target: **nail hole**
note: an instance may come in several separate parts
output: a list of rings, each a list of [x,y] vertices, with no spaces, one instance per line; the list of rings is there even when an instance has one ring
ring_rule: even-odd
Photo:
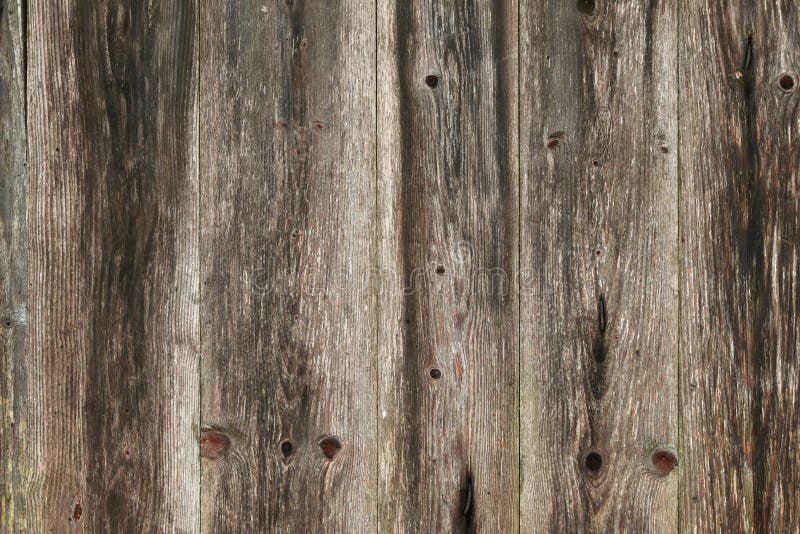
[[[667,154],[669,151],[668,147],[664,146],[661,146],[660,150],[663,154]]]
[[[595,0],[578,0],[576,6],[579,12],[585,15],[590,15],[594,13],[595,7]]]
[[[438,85],[438,78],[436,75],[430,74],[425,77],[425,84],[432,88],[436,88]]]
[[[552,149],[558,146],[560,142],[559,141],[558,139],[550,139],[547,144],[547,148]]]
[[[600,249],[596,249],[595,251],[595,255],[598,257],[602,255],[602,251]]]
[[[594,167],[598,167],[600,166],[600,162],[597,160],[593,160],[592,164]]]
[[[782,90],[786,92],[791,92],[794,88],[795,82],[793,76],[789,74],[782,74],[779,79],[779,85]]]
[[[585,462],[586,468],[590,471],[595,472],[601,469],[603,461],[602,457],[599,453],[595,452],[591,452],[586,456]]]
[[[445,267],[441,265],[439,265],[438,267],[437,265],[436,272],[437,274],[442,275],[445,273]]]
[[[319,441],[319,446],[325,458],[332,461],[338,453],[342,448],[342,444],[338,438],[334,436],[328,436]]]
[[[651,460],[653,465],[657,472],[663,475],[669,474],[677,465],[677,459],[675,455],[669,451],[665,450],[658,450],[653,453]]]
[[[293,451],[293,445],[290,440],[285,440],[280,443],[280,451],[284,458],[288,458],[292,455]]]
[[[4,323],[7,328],[10,328],[12,325],[13,324],[10,318],[8,318],[8,317],[4,319]]]
[[[435,380],[437,380],[441,378],[442,374],[439,368],[432,368],[429,373],[431,378]]]

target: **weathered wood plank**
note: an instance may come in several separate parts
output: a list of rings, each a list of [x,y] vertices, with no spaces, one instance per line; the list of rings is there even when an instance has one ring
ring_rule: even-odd
[[[681,238],[684,242],[682,292],[682,336],[685,444],[687,461],[682,532],[796,532],[800,521],[800,455],[800,415],[798,383],[800,364],[798,261],[800,253],[800,195],[798,163],[800,128],[798,73],[800,66],[800,5],[793,1],[767,3],[742,0],[733,2],[687,2],[681,18],[680,62]]]
[[[678,526],[678,471],[672,472],[676,465],[679,423],[677,381],[678,369],[677,112],[676,1],[569,2],[552,0],[522,4],[520,29],[521,217],[521,453],[522,457],[521,524],[526,532],[675,532]]]
[[[517,106],[517,2],[469,0],[458,2],[379,2],[378,46],[379,76],[379,263],[382,281],[379,302],[380,529],[389,532],[515,532],[518,527],[518,301],[516,291],[518,213]]]
[[[25,420],[24,416],[18,418],[16,412],[25,406],[15,406],[17,399],[23,400],[26,384],[24,378],[18,376],[17,365],[24,360],[27,302],[27,225],[26,216],[27,194],[25,110],[25,80],[24,7],[15,1],[7,2],[0,11],[0,532],[14,532],[15,496],[18,485],[19,464],[17,451],[27,446],[25,432],[17,432],[19,420]]]
[[[25,429],[30,439],[23,452],[32,471],[24,474],[25,486],[16,517],[19,532],[195,532],[199,515],[199,460],[193,427],[199,423],[198,254],[196,96],[196,11],[194,2],[53,2],[37,0],[28,3],[28,118],[30,173],[29,345],[26,357],[17,363],[27,378]]]
[[[375,258],[375,3],[357,0],[305,1],[206,1],[201,3],[201,89],[202,347],[203,461],[202,528],[208,532],[363,532],[376,530],[376,371],[374,293],[368,274]]]

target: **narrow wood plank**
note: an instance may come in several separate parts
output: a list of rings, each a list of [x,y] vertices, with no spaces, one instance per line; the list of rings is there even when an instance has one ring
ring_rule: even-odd
[[[518,215],[517,102],[517,5],[515,1],[410,2],[379,2],[379,237],[381,288],[379,303],[380,529],[389,532],[516,532],[518,528],[518,302],[516,290]]]
[[[375,3],[358,0],[304,1],[205,1],[201,3],[201,92],[202,346],[203,464],[202,527],[204,532],[364,532],[376,529],[376,370],[374,292],[369,275],[375,253]]]
[[[681,18],[680,142],[681,154],[681,238],[684,244],[681,324],[684,379],[685,442],[687,461],[682,531],[795,532],[800,524],[800,455],[800,417],[798,379],[800,372],[800,297],[798,261],[800,254],[800,173],[798,169],[800,54],[800,5],[793,1],[769,3],[742,0],[734,2],[688,2]]]
[[[198,306],[196,111],[196,11],[194,2],[53,2],[36,0],[28,3],[28,119],[30,170],[29,346],[25,358],[17,363],[27,378],[25,431],[28,435],[24,496],[16,513],[19,532],[196,532],[199,509],[199,461],[193,428],[199,423]]]
[[[671,0],[605,2],[548,0],[523,4],[520,23],[521,189],[521,378],[522,530],[528,532],[676,532],[678,521],[678,334],[677,137],[676,2]]]
[[[27,446],[25,432],[17,432],[18,424],[24,417],[17,417],[16,412],[24,406],[15,406],[17,399],[24,399],[26,381],[17,374],[17,362],[23,361],[27,318],[27,176],[26,167],[27,145],[25,126],[25,79],[24,6],[17,1],[5,2],[0,13],[0,532],[14,532],[15,496],[18,483],[19,464],[17,451]]]

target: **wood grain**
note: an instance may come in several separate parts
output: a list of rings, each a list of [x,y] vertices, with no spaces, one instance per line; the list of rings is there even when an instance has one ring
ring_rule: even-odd
[[[29,342],[26,357],[17,363],[27,380],[25,400],[26,465],[15,517],[18,532],[196,532],[199,498],[199,462],[194,428],[199,422],[197,202],[196,119],[196,11],[194,2],[166,1],[156,3],[33,1],[28,4],[28,39],[27,92],[30,174]]]
[[[798,406],[800,359],[798,267],[800,224],[800,194],[798,164],[799,113],[797,88],[800,65],[800,16],[797,2],[763,3],[745,0],[733,2],[688,2],[681,18],[680,141],[682,270],[682,335],[685,444],[687,460],[681,531],[796,532],[800,521],[800,458],[796,452],[800,443],[800,410]]]
[[[27,145],[25,126],[25,60],[24,7],[16,2],[6,2],[0,14],[0,305],[0,532],[13,532],[15,520],[15,502],[19,484],[20,464],[18,451],[26,447],[27,433],[18,426],[26,417],[18,412],[25,410],[24,402],[26,385],[25,377],[18,374],[18,364],[25,359],[25,339],[27,320],[27,176],[26,167]]]
[[[314,2],[202,1],[201,87],[202,347],[203,461],[202,526],[203,532],[364,532],[376,529],[376,369],[374,291],[369,269],[375,264],[375,3],[352,0]]]
[[[523,4],[520,18],[521,230],[520,312],[521,360],[521,525],[524,532],[673,532],[677,530],[677,490],[681,467],[675,464],[679,436],[678,371],[677,98],[676,1],[568,2],[550,0]]]
[[[379,239],[381,284],[379,302],[380,530],[398,532],[515,532],[518,528],[518,422],[517,404],[518,304],[516,292],[518,211],[517,114],[517,3],[468,0],[457,2],[386,2],[379,5],[378,39]]]

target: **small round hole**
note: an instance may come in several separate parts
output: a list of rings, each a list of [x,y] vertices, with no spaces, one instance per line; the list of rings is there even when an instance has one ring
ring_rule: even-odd
[[[592,164],[594,167],[598,167],[600,166],[600,162],[597,160],[593,160]]]
[[[579,12],[585,15],[590,15],[594,13],[595,7],[595,0],[577,0],[576,7]]]
[[[13,324],[10,318],[5,318],[4,321],[5,326],[8,328],[10,328],[12,325]]]
[[[603,461],[602,457],[599,453],[595,452],[590,452],[586,457],[585,462],[586,468],[590,471],[595,472],[601,469]]]
[[[660,150],[663,154],[667,154],[669,151],[668,147],[664,146],[661,146]]]
[[[333,460],[338,453],[342,448],[342,443],[337,437],[333,436],[329,436],[324,438],[319,442],[319,446],[325,458],[329,460]]]
[[[436,75],[430,74],[425,77],[425,84],[432,88],[436,88],[438,85],[438,78]]]
[[[788,74],[782,74],[779,79],[779,85],[782,90],[786,92],[790,92],[794,89],[795,83],[793,76],[787,73]]]
[[[437,380],[441,378],[442,374],[440,369],[436,368],[432,368],[429,372],[430,377],[435,380]]]
[[[677,465],[677,458],[672,452],[665,450],[658,450],[653,453],[651,460],[654,467],[657,472],[663,475],[669,474]]]
[[[291,456],[293,452],[293,444],[288,440],[283,440],[280,445],[280,451],[284,458],[287,458]]]
[[[436,272],[437,274],[442,275],[445,273],[445,267],[441,265],[439,265],[438,267],[437,265]]]

